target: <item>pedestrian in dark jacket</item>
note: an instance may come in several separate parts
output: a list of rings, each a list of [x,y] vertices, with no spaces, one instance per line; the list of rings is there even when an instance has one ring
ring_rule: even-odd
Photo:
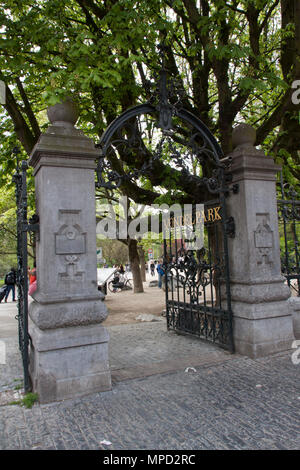
[[[155,276],[155,266],[154,261],[151,261],[150,268],[151,276]]]
[[[12,269],[7,273],[5,277],[5,281],[4,281],[7,286],[5,297],[5,302],[7,302],[8,296],[11,290],[12,292],[12,300],[15,301],[16,301],[15,296],[15,292],[16,276],[16,272],[14,268],[10,268]]]
[[[161,288],[162,288],[162,285],[163,277],[165,273],[163,266],[163,262],[164,261],[160,260],[156,267],[156,269],[158,273],[158,287]]]

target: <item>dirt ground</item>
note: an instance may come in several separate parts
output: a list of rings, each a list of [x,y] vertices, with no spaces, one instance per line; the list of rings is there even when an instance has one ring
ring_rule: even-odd
[[[144,288],[144,293],[140,293],[134,294],[132,290],[128,291],[123,291],[116,293],[112,293],[108,292],[104,302],[109,310],[109,314],[107,318],[103,323],[103,326],[108,326],[133,323],[138,323],[141,321],[136,318],[141,314],[151,314],[161,318],[162,311],[165,309],[165,292],[157,287],[149,287],[149,281],[143,282]]]

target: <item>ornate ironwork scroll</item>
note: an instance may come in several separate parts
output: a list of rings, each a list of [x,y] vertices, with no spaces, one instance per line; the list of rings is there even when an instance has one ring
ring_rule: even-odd
[[[286,277],[289,286],[296,295],[300,297],[300,252],[299,248],[300,230],[300,209],[299,190],[297,193],[296,189],[289,184],[283,182],[282,173],[280,183],[282,199],[277,199],[279,224],[281,263],[282,274]]]

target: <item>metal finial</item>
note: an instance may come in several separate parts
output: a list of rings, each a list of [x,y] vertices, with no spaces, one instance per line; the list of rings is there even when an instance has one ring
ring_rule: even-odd
[[[158,46],[158,47],[162,62],[162,67],[160,72],[159,85],[159,101],[157,107],[159,114],[159,119],[158,126],[163,130],[169,130],[172,126],[172,119],[173,109],[169,101],[169,92],[167,84],[167,79],[168,73],[165,65],[166,61],[165,50],[166,52],[166,45],[163,43]]]

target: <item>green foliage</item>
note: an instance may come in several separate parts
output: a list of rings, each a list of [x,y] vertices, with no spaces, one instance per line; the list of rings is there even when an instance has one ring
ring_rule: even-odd
[[[31,409],[35,402],[36,403],[38,400],[38,394],[29,392],[31,393],[26,393],[22,399],[13,401],[8,404],[11,405],[18,405],[23,406],[26,408]]]
[[[3,187],[0,193],[0,268],[0,278],[3,278],[6,273],[13,267],[17,267],[16,245],[17,241],[16,234],[16,212],[15,193],[15,189],[12,185],[9,177],[5,190]],[[35,206],[33,201],[34,197],[32,189],[32,183],[30,181],[29,188],[28,200],[31,207]],[[29,266],[33,257],[33,252],[29,237],[28,238],[28,244]],[[33,214],[34,209],[29,209],[28,214],[29,218]]]
[[[16,210],[14,198],[14,189],[9,187],[6,192],[0,192],[0,255],[1,253],[0,262],[0,277],[3,278],[5,274],[9,271],[12,266],[16,267],[17,263],[16,254]]]
[[[33,404],[38,401],[38,394],[34,393],[27,393],[22,400],[22,405],[26,407],[27,408],[32,408]]]
[[[107,264],[111,267],[116,264],[118,265],[128,263],[128,250],[127,245],[117,240],[109,239],[105,239],[99,236],[97,238],[97,246],[102,247],[103,257],[106,261]]]
[[[148,0],[123,0],[106,2],[66,0],[14,1],[2,0],[0,14],[0,77],[10,88],[18,110],[22,115],[34,142],[39,138],[31,113],[35,118],[41,132],[47,124],[45,108],[70,95],[77,101],[81,110],[78,126],[95,141],[118,114],[134,104],[147,101],[149,97],[145,81],[155,75],[162,65],[156,45],[163,40],[169,49],[166,61],[169,72],[176,77],[185,89],[184,106],[199,116],[213,131],[226,151],[230,151],[232,126],[243,120],[260,129],[267,129],[260,143],[267,153],[272,152],[285,163],[287,178],[296,177],[299,165],[295,152],[290,152],[284,139],[278,140],[280,120],[269,120],[290,85],[295,67],[291,67],[290,75],[284,76],[280,66],[284,45],[294,37],[296,18],[281,29],[280,5],[271,0],[207,1],[208,12],[200,2]],[[12,187],[11,176],[17,167],[11,150],[20,138],[15,116],[3,109],[0,113],[0,187],[9,192]],[[161,194],[157,201],[171,203],[185,195],[180,187],[181,177],[170,173],[171,160],[166,149],[163,156],[165,167],[160,185],[156,188]],[[144,178],[139,186],[152,192],[154,186],[149,178]],[[29,207],[34,209],[32,178],[29,178]],[[22,158],[26,158],[30,151],[22,149]],[[30,107],[30,112],[22,94],[22,87]],[[297,149],[296,136],[293,142]]]

